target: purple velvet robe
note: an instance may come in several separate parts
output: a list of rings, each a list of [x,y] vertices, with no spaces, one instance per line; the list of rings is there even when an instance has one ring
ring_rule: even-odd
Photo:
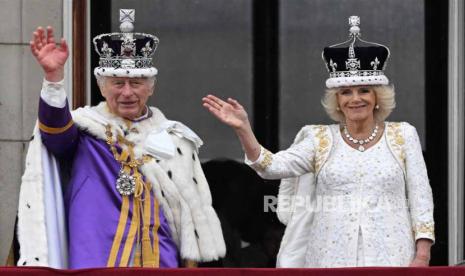
[[[71,163],[71,176],[64,195],[64,199],[67,217],[69,254],[69,268],[73,269],[95,267],[106,267],[113,241],[118,225],[122,201],[122,197],[116,189],[115,184],[121,165],[115,159],[106,142],[99,139],[84,131],[79,130],[74,123],[66,131],[56,134],[51,134],[41,130],[41,136],[43,143],[51,153]],[[168,223],[160,205],[158,217],[160,224],[158,231],[160,267],[170,268],[179,266],[179,255],[178,250],[172,238]],[[48,105],[40,98],[39,109],[39,120],[42,125],[51,128],[63,128],[73,119],[67,105],[63,108],[56,108]],[[123,237],[118,255],[115,263],[118,267],[131,221],[133,196],[130,196],[129,212]],[[150,238],[153,245],[153,235],[154,219],[152,214],[150,225]],[[151,205],[153,211],[154,195],[150,190]],[[135,251],[133,247],[131,255]]]

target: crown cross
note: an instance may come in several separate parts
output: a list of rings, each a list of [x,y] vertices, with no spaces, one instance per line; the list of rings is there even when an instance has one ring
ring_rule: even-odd
[[[349,58],[346,62],[346,67],[349,71],[354,72],[356,72],[360,67],[360,61],[358,59],[354,58]]]
[[[348,19],[350,27],[351,26],[352,28],[352,26],[356,26],[360,25],[360,17],[358,16],[350,16]]]
[[[350,36],[355,37],[360,36],[360,26],[359,28],[360,22],[360,17],[356,16],[350,16],[349,18],[349,22],[350,30],[349,28]]]
[[[136,45],[133,40],[129,37],[124,37],[124,39],[121,45],[121,55],[127,57],[135,57]]]
[[[120,22],[131,22],[131,23],[135,21],[135,10],[133,9],[120,9]]]

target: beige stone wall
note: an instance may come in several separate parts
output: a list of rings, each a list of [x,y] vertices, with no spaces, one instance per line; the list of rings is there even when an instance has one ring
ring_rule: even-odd
[[[0,266],[6,259],[13,235],[13,230],[17,207],[20,179],[24,169],[24,159],[27,142],[30,138],[36,118],[39,95],[43,76],[39,67],[29,52],[29,41],[33,30],[39,25],[44,26],[50,25],[55,28],[57,37],[62,37],[63,20],[63,0],[0,0],[0,57],[1,61],[0,66]]]

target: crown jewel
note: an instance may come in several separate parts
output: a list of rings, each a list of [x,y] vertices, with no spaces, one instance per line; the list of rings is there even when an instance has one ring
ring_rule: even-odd
[[[376,43],[366,41],[361,39],[360,24],[360,18],[357,16],[350,16],[348,20],[349,26],[349,40],[344,42],[327,47],[323,50],[322,56],[327,66],[329,77],[326,82],[327,88],[332,88],[344,86],[363,85],[381,85],[388,84],[389,82],[383,71],[385,67],[390,54],[389,50],[386,46]]]
[[[135,19],[135,9],[121,9],[119,18],[120,20],[120,32],[116,32],[103,34],[94,37],[93,42],[95,50],[100,57],[99,62],[99,67],[95,68],[94,73],[97,75],[112,76],[146,77],[157,75],[157,71],[152,64],[152,57],[159,43],[159,39],[155,36],[150,34],[133,32]]]

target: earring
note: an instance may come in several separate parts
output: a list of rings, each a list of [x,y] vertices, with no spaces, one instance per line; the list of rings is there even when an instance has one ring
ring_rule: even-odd
[[[378,104],[375,106],[375,109],[379,110],[378,109],[380,108]]]
[[[335,108],[337,109],[335,110],[340,111],[340,108],[338,107]]]

